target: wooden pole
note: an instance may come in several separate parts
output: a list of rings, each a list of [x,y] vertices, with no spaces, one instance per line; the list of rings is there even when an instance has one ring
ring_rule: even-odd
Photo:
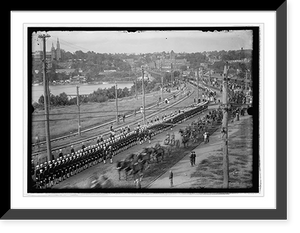
[[[163,76],[161,76],[161,99],[163,102]]]
[[[120,122],[119,121],[118,106],[118,95],[117,82],[115,82],[115,97],[116,111],[116,123]]]
[[[225,130],[223,136],[223,188],[229,188],[229,165],[228,146],[228,67],[226,64],[224,67],[224,71],[223,78],[224,76],[223,83],[223,116],[222,129]]]
[[[78,135],[81,136],[81,125],[80,121],[81,123],[80,118],[80,106],[79,91],[79,86],[76,86],[77,94],[77,100],[78,114]]]
[[[146,125],[145,112],[145,94],[144,79],[144,67],[142,67],[142,85],[143,99],[143,121],[144,125]]]
[[[47,35],[43,34],[44,35],[39,35],[38,38],[42,38],[43,42],[43,79],[44,95],[44,99],[45,117],[45,131],[46,137],[47,155],[47,160],[50,161],[52,160],[51,146],[50,135],[49,116],[49,108],[48,101],[49,103],[48,94],[48,81],[46,75],[47,70],[46,59],[46,38],[51,36]]]
[[[200,96],[199,89],[199,68],[197,68],[197,104],[198,104]]]

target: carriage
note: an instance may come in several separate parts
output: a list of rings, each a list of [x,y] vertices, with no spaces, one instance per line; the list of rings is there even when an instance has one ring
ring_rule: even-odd
[[[121,180],[121,172],[124,172],[125,178],[126,181],[128,177],[130,175],[134,176],[132,177],[142,176],[144,171],[148,169],[151,163],[157,163],[163,161],[165,153],[164,149],[161,147],[154,146],[156,147],[152,147],[144,148],[142,152],[137,154],[131,154],[129,155],[124,159],[117,162],[116,168],[118,171],[119,176],[119,180]]]

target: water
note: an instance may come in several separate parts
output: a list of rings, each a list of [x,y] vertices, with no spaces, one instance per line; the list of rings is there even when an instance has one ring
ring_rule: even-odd
[[[115,85],[114,83],[109,83],[105,84],[86,84],[66,85],[50,85],[50,90],[51,94],[56,95],[58,95],[64,92],[68,95],[76,95],[76,86],[79,85],[79,93],[82,94],[88,94],[92,93],[98,89],[99,88],[103,89],[108,88],[109,88]],[[32,102],[37,102],[41,95],[45,94],[44,93],[43,85],[38,85],[40,86],[32,86]],[[130,89],[133,84],[132,82],[123,82],[117,84],[118,89],[120,88],[122,89],[126,87]]]

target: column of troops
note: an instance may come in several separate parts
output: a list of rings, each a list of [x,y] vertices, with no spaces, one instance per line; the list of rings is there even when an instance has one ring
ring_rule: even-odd
[[[33,188],[40,189],[51,188],[52,186],[101,162],[106,163],[113,163],[113,157],[119,153],[135,145],[139,142],[142,142],[161,132],[171,128],[174,124],[179,123],[206,109],[207,109],[207,104],[202,104],[204,105],[191,107],[191,109],[178,111],[164,116],[162,121],[155,120],[154,123],[143,127],[139,126],[130,132],[129,128],[120,134],[105,140],[98,138],[97,143],[86,147],[83,144],[80,150],[76,151],[72,148],[70,154],[64,155],[63,156],[62,151],[57,159],[35,166],[32,161],[32,170]]]

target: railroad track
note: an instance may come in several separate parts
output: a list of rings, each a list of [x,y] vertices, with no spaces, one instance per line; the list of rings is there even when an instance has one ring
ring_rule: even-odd
[[[99,132],[96,133],[83,139],[75,140],[71,142],[65,143],[58,146],[52,147],[52,151],[57,151],[71,146],[72,145],[77,145],[82,143],[86,143],[95,140],[99,134]],[[148,119],[164,111],[173,107],[183,101],[187,99],[189,96],[183,96],[185,97],[181,98],[173,103],[168,105],[164,108],[147,115],[146,119]],[[88,132],[105,126],[111,124],[115,122],[115,120],[97,126],[86,130],[81,132]],[[122,124],[118,126],[117,130],[125,126],[134,124],[142,122],[142,120],[136,121],[134,120],[130,122],[126,122],[126,124]],[[46,152],[46,148],[43,148],[39,150],[32,153],[32,156],[36,156],[45,152]],[[51,140],[51,142],[55,142],[64,140],[68,138],[70,138],[70,136],[69,135],[64,137],[58,138]],[[154,104],[150,106],[145,110],[149,110],[156,107],[156,104]],[[107,131],[103,132],[102,135],[106,137],[109,133],[108,129]],[[177,96],[182,95],[183,91],[183,90],[179,92],[178,91]],[[168,99],[174,95],[175,94],[171,94],[167,97]],[[45,145],[45,142],[42,142],[38,145]],[[134,115],[132,113],[129,117]],[[191,93],[191,95],[194,91],[194,89]],[[37,146],[37,143],[36,145],[33,146]]]
[[[114,120],[107,122],[90,128],[88,129],[82,130],[81,133],[85,133],[102,127],[108,125],[115,123],[116,123],[116,120]],[[71,134],[55,138],[50,140],[52,142],[61,141],[69,138],[72,137],[78,136],[78,133],[73,133]],[[32,148],[39,146],[45,145],[46,143],[46,141],[42,141],[37,143],[32,143]],[[154,103],[152,104],[145,109],[148,110],[154,108],[156,105],[156,103]],[[177,93],[175,95],[177,96],[181,94],[184,90],[182,90]],[[166,97],[168,99],[170,99],[174,94],[171,94]],[[130,114],[126,116],[129,117],[130,117],[134,115],[135,114]],[[140,114],[140,112],[136,113],[139,114]],[[163,102],[162,100],[161,104]]]

